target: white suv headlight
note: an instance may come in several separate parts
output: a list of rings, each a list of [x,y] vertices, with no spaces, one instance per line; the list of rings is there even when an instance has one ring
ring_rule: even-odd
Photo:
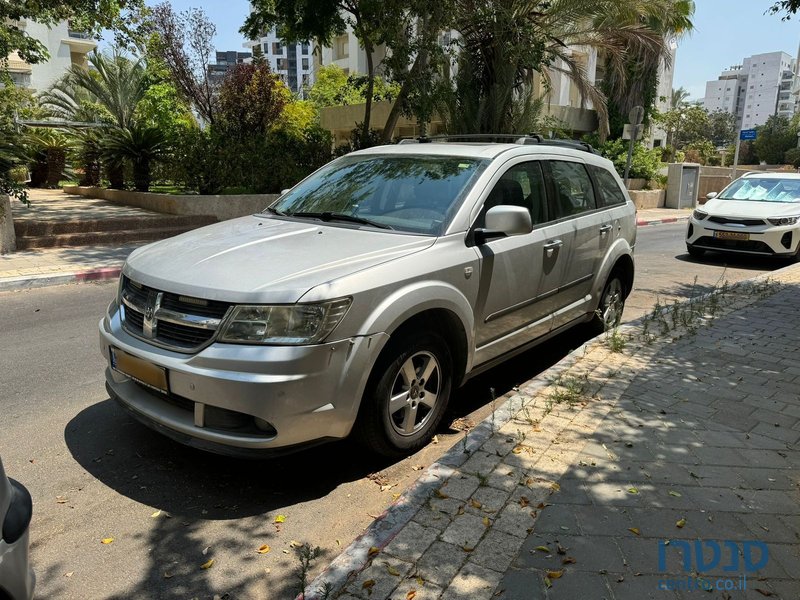
[[[226,320],[217,340],[222,343],[293,345],[318,343],[328,336],[343,318],[352,302],[351,297],[324,302],[309,304],[279,305],[237,305]]]
[[[695,209],[692,214],[693,217],[697,220],[701,220],[705,219],[708,215],[709,214],[705,212],[700,210]]]
[[[790,216],[788,217],[779,217],[769,218],[768,221],[773,225],[778,226],[795,225],[800,217],[796,216]]]

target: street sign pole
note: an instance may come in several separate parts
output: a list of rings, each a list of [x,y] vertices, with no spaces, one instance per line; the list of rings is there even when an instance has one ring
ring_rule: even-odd
[[[741,140],[741,131],[739,136],[738,134],[736,142],[734,158],[730,177],[732,181],[736,178],[736,173],[738,162]]]
[[[757,135],[757,129],[740,129],[739,134],[737,137],[734,160],[731,172],[731,180],[736,179],[736,171],[738,164],[738,160],[741,141],[751,141],[756,139]]]

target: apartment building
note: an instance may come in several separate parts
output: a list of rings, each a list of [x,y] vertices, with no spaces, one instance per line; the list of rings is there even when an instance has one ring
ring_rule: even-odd
[[[236,65],[250,62],[253,55],[249,52],[225,51],[216,51],[216,63],[208,66],[208,70],[210,78],[217,81],[224,79],[225,74]]]
[[[797,60],[784,52],[773,52],[750,56],[744,59],[740,65],[735,65],[722,72],[717,80],[707,82],[703,105],[709,111],[721,110],[736,115],[736,125],[738,129],[748,129],[764,124],[771,115],[778,115],[790,118],[795,114],[797,70]]]
[[[30,64],[20,58],[16,52],[8,55],[8,71],[15,86],[29,89],[35,92],[45,91],[74,64],[87,66],[87,54],[97,47],[97,42],[85,33],[72,30],[66,20],[50,27],[28,20],[14,22],[17,26],[24,30],[28,35],[37,40],[47,49],[50,58],[46,61],[36,64]]]
[[[268,32],[263,33],[259,39],[245,42],[244,46],[250,48],[251,52],[256,53],[254,49],[258,47],[274,73],[280,77],[294,93],[304,95],[305,91],[313,85],[313,78],[314,68],[312,52],[312,47],[310,43],[295,43],[287,44],[278,37],[275,27]]]

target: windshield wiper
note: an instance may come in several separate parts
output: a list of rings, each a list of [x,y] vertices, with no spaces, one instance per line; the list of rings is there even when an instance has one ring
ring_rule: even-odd
[[[267,212],[280,216],[287,216],[287,213],[284,212],[280,210],[274,208],[270,206],[265,209]]]
[[[393,230],[391,226],[364,218],[335,212],[323,211],[325,212],[298,212],[290,213],[286,216],[305,218],[316,218],[325,222],[334,221],[340,221],[368,225],[378,228]]]

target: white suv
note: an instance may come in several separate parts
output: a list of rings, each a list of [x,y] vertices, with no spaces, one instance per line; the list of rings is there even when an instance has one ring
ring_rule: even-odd
[[[349,154],[326,165],[288,191],[262,213],[206,227],[136,250],[124,265],[118,293],[100,324],[101,351],[109,364],[106,375],[108,393],[140,421],[183,443],[233,455],[272,452],[350,435],[352,429],[372,450],[389,456],[413,452],[425,444],[434,433],[453,390],[474,375],[576,324],[594,320],[598,326],[617,324],[634,277],[635,209],[611,163],[585,144],[523,136],[517,143],[453,143],[447,140],[376,147]]]

